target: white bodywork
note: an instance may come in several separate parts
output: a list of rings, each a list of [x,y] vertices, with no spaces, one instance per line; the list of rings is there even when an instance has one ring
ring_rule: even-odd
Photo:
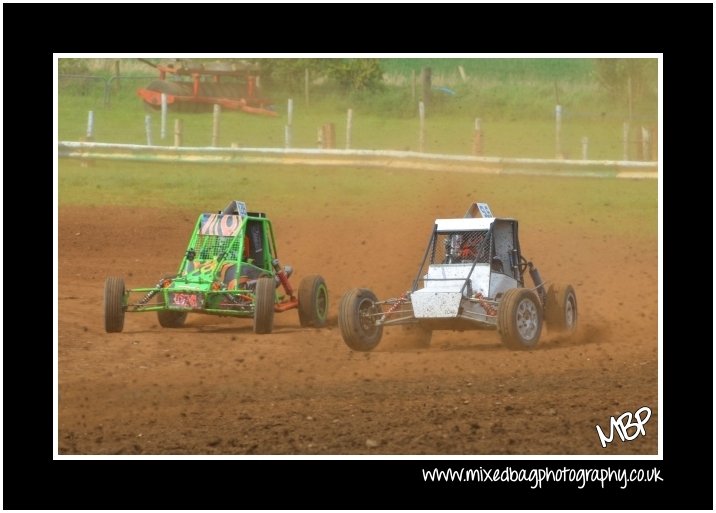
[[[460,293],[463,286],[473,264],[465,263],[463,264],[437,264],[429,266],[424,283],[425,287],[412,293],[411,298],[415,318],[440,318],[457,317],[462,298],[467,297],[468,289]],[[487,296],[487,286],[489,282],[489,264],[477,264],[470,278],[473,293],[480,291],[483,295]]]
[[[495,219],[493,218],[456,218],[452,219],[438,219],[434,222],[437,226],[437,232],[466,231],[476,231],[489,230]]]
[[[411,294],[411,302],[415,318],[430,319],[464,317],[473,320],[479,320],[492,323],[494,319],[487,314],[475,297],[494,299],[497,295],[519,285],[517,281],[511,277],[491,270],[490,264],[482,263],[473,264],[469,263],[458,263],[454,264],[433,264],[428,267],[428,272],[423,278],[423,288],[417,290]],[[495,219],[490,218],[473,218],[439,219],[435,220],[437,232],[489,231]],[[462,288],[469,274],[469,287]]]

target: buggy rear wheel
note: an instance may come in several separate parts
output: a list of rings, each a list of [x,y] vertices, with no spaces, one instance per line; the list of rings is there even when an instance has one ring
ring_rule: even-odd
[[[328,308],[328,297],[327,288],[324,279],[318,275],[311,275],[303,278],[300,283],[298,291],[298,313],[301,327],[322,327],[326,324]]]
[[[571,335],[576,331],[578,322],[578,313],[576,295],[572,285],[558,284],[555,283],[550,286],[547,293],[545,309],[545,320],[550,331]]]
[[[157,313],[157,317],[160,325],[165,328],[178,328],[183,327],[187,317],[188,312],[184,311],[164,310],[158,310]]]
[[[274,313],[274,307],[276,299],[275,280],[271,277],[260,277],[256,283],[256,289],[254,303],[254,309],[253,328],[255,333],[260,334],[267,334],[272,332]]]
[[[123,330],[125,312],[123,303],[124,301],[125,288],[123,279],[119,277],[107,277],[105,282],[104,295],[104,312],[105,330],[107,333],[120,332]]]
[[[382,337],[382,326],[376,324],[377,316],[380,312],[380,307],[376,305],[377,299],[373,292],[368,289],[353,289],[344,295],[340,303],[338,321],[342,336],[346,344],[352,349],[358,351],[369,351],[376,347]]]
[[[511,350],[528,350],[533,348],[539,341],[542,325],[542,307],[539,299],[534,291],[524,288],[508,289],[504,294],[499,304],[497,318],[497,325],[503,344]]]

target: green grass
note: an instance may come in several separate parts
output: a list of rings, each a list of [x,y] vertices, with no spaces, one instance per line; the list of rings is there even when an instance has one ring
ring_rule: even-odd
[[[322,219],[340,219],[364,216],[367,223],[389,230],[391,220],[381,217],[381,206],[394,203],[403,206],[406,217],[429,214],[431,218],[461,216],[471,201],[487,201],[498,215],[514,217],[529,225],[549,226],[551,231],[578,232],[586,227],[593,233],[616,234],[638,237],[655,237],[657,228],[657,183],[653,180],[636,180],[478,175],[462,173],[441,173],[411,170],[389,171],[370,168],[320,168],[273,166],[247,166],[238,167],[98,162],[92,167],[81,167],[78,161],[62,159],[59,165],[58,185],[60,205],[120,205],[168,208],[188,208],[197,212],[218,209],[231,199],[245,200],[250,207],[270,212],[287,212],[320,223]],[[445,198],[454,198],[453,202],[445,204]]]
[[[481,116],[482,123],[484,156],[553,158],[555,154],[555,127],[551,112],[545,112],[541,118],[509,118],[482,116],[479,107],[453,113],[429,115],[426,122],[426,152],[469,155],[472,151],[475,117]],[[59,96],[59,140],[77,141],[86,134],[88,110],[94,110],[95,141],[146,145],[145,120],[147,113],[137,97],[116,97],[110,107],[105,108],[90,96]],[[589,137],[589,159],[622,159],[622,121],[610,115],[583,116],[565,106],[562,125],[562,145],[566,158],[581,158],[581,137]],[[354,107],[352,147],[360,149],[418,150],[419,124],[417,117],[409,118],[383,116]],[[227,147],[236,142],[242,147],[283,147],[285,118],[268,118],[227,111],[221,114],[219,145]],[[345,148],[347,102],[340,106],[333,104],[333,108],[306,109],[302,102],[295,101],[293,127],[293,148],[317,148],[317,129],[329,121],[336,125],[336,148]],[[210,146],[212,137],[212,114],[168,114],[165,140],[160,138],[160,114],[151,113],[153,145],[173,145],[174,120],[181,117],[184,127],[183,146]]]

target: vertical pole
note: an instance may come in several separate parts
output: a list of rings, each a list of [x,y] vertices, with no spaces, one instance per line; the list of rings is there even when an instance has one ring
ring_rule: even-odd
[[[483,154],[483,146],[482,137],[483,135],[481,127],[481,119],[475,117],[474,131],[473,154],[478,156]]]
[[[644,161],[643,148],[644,148],[643,143],[643,132],[641,127],[636,127],[636,140],[634,141],[635,147],[635,161]]]
[[[412,87],[412,93],[411,97],[414,102],[416,98],[416,91],[417,83],[416,74],[415,70],[412,70],[411,75],[412,75],[411,79]]]
[[[649,161],[653,160],[651,153],[651,135],[650,130],[646,127],[642,127],[642,152],[644,161]]]
[[[174,126],[174,146],[178,147],[182,147],[182,139],[183,123],[181,119],[176,119]]]
[[[623,161],[629,161],[629,138],[630,126],[628,121],[623,122],[623,131],[622,135],[623,143]]]
[[[588,160],[588,138],[587,136],[583,136],[581,140],[582,150],[582,160]]]
[[[349,107],[347,114],[346,138],[346,149],[350,149],[352,144],[352,134],[353,114],[353,110]]]
[[[307,107],[310,105],[309,101],[310,99],[309,94],[310,80],[310,73],[308,68],[306,68],[305,71],[305,103]]]
[[[562,145],[561,131],[562,119],[562,109],[561,105],[556,105],[555,110],[555,150],[556,158],[559,159],[563,158]]]
[[[94,111],[88,111],[87,126],[86,132],[84,137],[80,137],[80,142],[90,142],[94,141]],[[93,165],[95,161],[91,160],[81,159],[80,163],[81,167],[89,167]]]
[[[319,127],[317,131],[317,146],[319,149],[323,149],[324,145],[323,144],[323,128]]]
[[[323,145],[325,149],[335,149],[335,127],[334,123],[327,123],[323,125]]]
[[[419,151],[424,153],[425,149],[425,104],[422,100],[419,103],[419,117],[420,121],[419,134]]]
[[[292,142],[292,129],[293,107],[293,99],[289,97],[287,107],[287,123],[285,127],[285,148],[291,148]]]
[[[628,99],[627,97],[628,105],[628,120],[630,124],[633,120],[633,99],[632,78],[629,74],[627,81],[627,93]]]
[[[115,70],[115,77],[116,89],[119,90],[121,89],[120,80],[120,61],[116,60],[114,64]]]
[[[94,140],[94,112],[90,110],[88,113],[87,123],[86,140],[90,142]]]
[[[424,67],[421,72],[422,86],[422,99],[428,109],[430,105],[431,95],[431,67]]]
[[[221,110],[221,106],[218,104],[214,104],[213,109],[212,137],[212,146],[216,148],[219,144],[219,126]]]
[[[151,120],[151,115],[145,115],[145,129],[147,144],[148,146],[152,146],[152,141]]]
[[[459,67],[458,65],[458,70],[462,79],[463,83],[467,81],[467,77],[463,66],[461,64]]]
[[[161,93],[161,114],[160,135],[160,139],[164,139],[166,135],[167,107],[167,96],[165,93]]]

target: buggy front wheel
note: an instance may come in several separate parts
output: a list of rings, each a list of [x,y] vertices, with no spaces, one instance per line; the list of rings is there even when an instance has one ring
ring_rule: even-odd
[[[120,332],[123,330],[125,312],[123,303],[124,301],[125,288],[123,279],[119,277],[107,277],[105,282],[104,293],[104,312],[105,330],[107,333]]]
[[[276,299],[275,280],[271,277],[260,277],[256,283],[256,289],[254,303],[254,309],[253,328],[255,333],[260,334],[267,334],[272,332],[274,313],[274,307]]]
[[[542,325],[542,305],[536,293],[530,289],[522,288],[514,288],[506,291],[502,297],[498,308],[497,325],[503,344],[511,350],[528,350],[533,348],[539,341]]]
[[[345,294],[340,302],[338,320],[341,333],[345,343],[352,349],[358,351],[369,351],[375,348],[382,338],[383,327],[376,324],[377,317],[381,312],[380,306],[376,305],[377,299],[373,292],[368,289],[352,289]]]

